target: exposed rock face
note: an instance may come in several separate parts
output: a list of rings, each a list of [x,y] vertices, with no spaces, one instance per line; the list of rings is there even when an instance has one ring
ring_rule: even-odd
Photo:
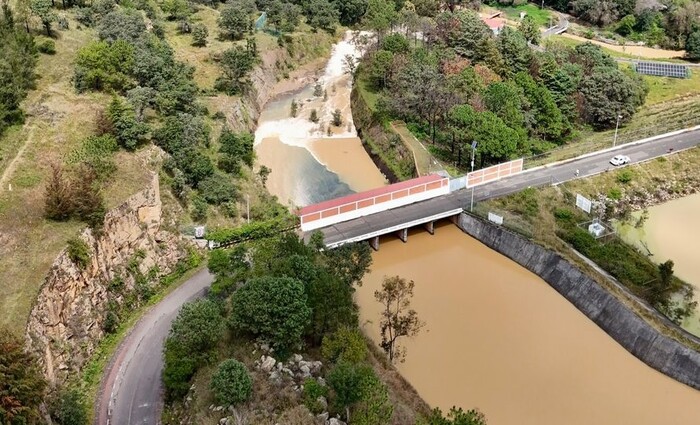
[[[161,205],[158,176],[154,175],[150,185],[145,189],[129,198],[125,203],[106,214],[103,229],[99,235],[95,235],[91,229],[85,229],[80,236],[90,249],[90,261],[83,269],[73,262],[65,249],[55,260],[46,278],[29,318],[26,333],[29,347],[39,357],[47,377],[51,382],[62,382],[70,374],[81,369],[104,334],[103,327],[109,301],[121,303],[127,294],[133,293],[136,286],[136,276],[149,276],[153,278],[169,273],[180,259],[185,258],[187,242],[176,235],[161,228]],[[118,276],[123,282],[118,295],[111,293],[108,284]],[[131,272],[126,272],[126,267],[131,267]]]

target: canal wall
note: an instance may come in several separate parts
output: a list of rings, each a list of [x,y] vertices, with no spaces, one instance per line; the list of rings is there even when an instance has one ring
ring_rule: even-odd
[[[629,352],[654,369],[678,381],[700,390],[700,353],[661,333],[653,327],[644,319],[624,305],[620,300],[575,266],[557,254],[503,228],[463,213],[458,216],[457,225],[461,230],[514,261],[539,276],[575,306]],[[688,334],[686,336],[700,344],[700,340]],[[659,317],[670,326],[675,326],[665,318]]]

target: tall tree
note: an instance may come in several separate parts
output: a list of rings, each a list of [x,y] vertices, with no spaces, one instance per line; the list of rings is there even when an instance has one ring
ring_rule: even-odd
[[[419,320],[416,311],[410,308],[410,304],[415,284],[413,281],[408,281],[398,276],[384,278],[381,290],[375,291],[375,299],[382,304],[382,310],[380,324],[380,329],[382,337],[381,346],[388,356],[391,362],[405,360],[406,350],[398,345],[398,338],[415,336],[426,323]]]
[[[315,30],[320,29],[331,32],[335,31],[335,28],[338,22],[339,16],[339,10],[328,0],[311,0],[303,5],[304,13],[307,19],[308,24]]]
[[[396,21],[398,17],[395,4],[392,0],[368,0],[367,8],[363,20],[364,24],[381,35],[382,34],[389,30]]]
[[[360,21],[367,8],[368,2],[367,0],[334,0],[333,4],[339,12],[339,20],[342,25],[349,26],[356,24]]]
[[[37,366],[35,358],[31,355],[24,351],[23,341],[15,336],[8,329],[0,329],[0,422],[8,424],[24,424],[33,423],[38,420],[40,416],[39,407],[43,400],[46,383]]]
[[[241,40],[245,34],[251,30],[252,26],[252,22],[245,10],[234,3],[229,3],[224,6],[221,11],[217,22],[222,33],[225,37],[234,40]]]
[[[57,16],[52,8],[52,4],[51,0],[31,0],[30,5],[30,9],[32,13],[40,19],[45,29],[47,36],[51,37],[51,24],[57,20]]]
[[[538,45],[541,37],[539,27],[535,21],[530,15],[526,15],[520,23],[518,29],[524,37],[528,42],[533,44]]]
[[[523,34],[507,26],[498,37],[498,48],[505,64],[504,73],[507,76],[511,76],[519,72],[527,71],[530,63],[531,55],[531,51]]]
[[[268,20],[279,32],[293,32],[299,23],[301,15],[301,8],[297,5],[279,0],[275,0],[270,5],[268,9]]]
[[[256,59],[255,55],[250,51],[245,49],[240,46],[236,46],[225,51],[222,55],[219,63],[222,70],[222,75],[217,80],[215,84],[216,88],[230,95],[236,95],[241,93],[249,87],[250,83],[248,76],[249,72],[253,69]]]
[[[601,129],[614,127],[618,119],[618,115],[622,115],[622,122],[628,121],[635,112],[638,107],[642,105],[646,96],[646,86],[641,78],[634,78],[616,68],[606,67],[597,67],[591,75],[584,77],[578,90],[583,97],[584,103],[581,115],[591,124],[595,127]]]

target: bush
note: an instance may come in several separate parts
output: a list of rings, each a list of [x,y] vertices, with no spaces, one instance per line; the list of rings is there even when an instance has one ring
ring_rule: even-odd
[[[190,213],[191,218],[195,221],[200,222],[206,222],[208,213],[208,205],[206,201],[200,196],[194,196],[192,200],[192,209]]]
[[[620,189],[618,188],[611,188],[608,193],[607,197],[614,200],[618,200],[622,198],[622,194]]]
[[[564,221],[569,221],[574,217],[573,213],[570,209],[564,208],[559,208],[554,211],[554,215],[556,219]]]
[[[90,261],[90,251],[89,247],[86,242],[77,238],[73,238],[68,240],[67,247],[67,252],[69,257],[80,269],[84,269],[88,265]]]
[[[202,24],[198,24],[194,26],[192,32],[192,36],[193,40],[192,44],[193,46],[202,47],[206,46],[206,40],[209,34],[206,26]]]
[[[624,184],[630,183],[633,179],[634,175],[632,171],[628,170],[623,170],[617,174],[617,181]]]
[[[309,120],[314,123],[318,123],[319,121],[319,119],[318,114],[316,109],[312,109],[312,110],[310,113]]]
[[[324,411],[324,407],[318,400],[319,397],[328,398],[328,387],[322,385],[313,378],[309,378],[304,381],[304,391],[303,396],[304,404],[313,414],[319,414]]]
[[[245,401],[250,398],[252,391],[252,381],[244,364],[234,359],[229,359],[220,363],[216,371],[212,377],[211,388],[216,399],[220,404],[227,405],[234,405]]]
[[[198,186],[199,193],[207,203],[211,204],[218,205],[234,200],[236,197],[236,190],[230,178],[224,174],[216,173],[201,181]]]
[[[368,350],[364,338],[359,330],[351,328],[341,328],[332,334],[326,335],[323,339],[321,348],[323,357],[334,363],[343,360],[353,363],[357,363],[366,359]]]
[[[61,393],[50,405],[50,414],[55,423],[59,425],[88,425],[88,418],[86,408],[84,404],[82,395],[75,389],[69,389]]]
[[[42,40],[37,43],[37,48],[39,52],[52,55],[56,53],[55,44],[54,40],[48,39],[44,39],[46,40]]]

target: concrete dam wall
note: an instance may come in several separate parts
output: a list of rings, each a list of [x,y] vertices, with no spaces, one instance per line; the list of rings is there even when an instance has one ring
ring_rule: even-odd
[[[658,371],[678,381],[700,390],[700,353],[667,336],[663,335],[599,284],[562,257],[520,236],[495,225],[475,218],[466,214],[460,214],[456,223],[461,230],[514,261],[539,276],[634,356]],[[688,338],[700,343],[700,339],[686,333]],[[668,320],[669,326],[675,326]]]

